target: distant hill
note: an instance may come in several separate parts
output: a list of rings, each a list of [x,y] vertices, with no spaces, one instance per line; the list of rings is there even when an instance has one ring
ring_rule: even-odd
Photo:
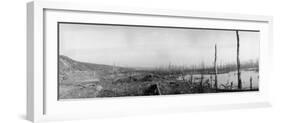
[[[62,55],[60,55],[59,58],[59,71],[61,72],[80,71],[105,71],[122,70],[130,70],[130,68],[120,67],[116,66],[116,67],[110,65],[98,64],[83,62],[77,61],[70,58],[66,56]]]
[[[132,70],[134,70],[134,69],[122,67],[108,65],[100,64],[89,63],[77,61],[70,58],[66,56],[62,55],[60,55],[59,58],[59,78],[60,82],[72,82],[70,83],[76,82],[80,82],[95,81],[99,79],[100,79],[100,77],[107,75],[109,75],[114,72],[124,72]]]

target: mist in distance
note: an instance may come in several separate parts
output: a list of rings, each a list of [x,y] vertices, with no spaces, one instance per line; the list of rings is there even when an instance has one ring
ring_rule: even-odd
[[[212,65],[214,60],[215,44],[217,44],[218,52],[217,51],[218,64],[222,63],[225,64],[236,63],[236,35],[235,31],[215,30],[190,29],[170,28],[148,27],[121,26],[99,25],[67,24],[60,24],[60,55],[64,55],[79,61],[100,64],[113,65],[131,67],[142,67],[149,68],[166,66],[170,64],[181,66],[186,66],[199,65],[203,63],[208,66]],[[240,59],[242,63],[252,60],[257,61],[259,57],[259,50],[260,32],[251,32],[239,31],[240,39]]]

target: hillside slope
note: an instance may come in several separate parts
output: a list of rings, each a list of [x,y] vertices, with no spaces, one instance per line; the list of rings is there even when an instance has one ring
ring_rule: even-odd
[[[112,70],[113,68],[112,66],[108,65],[95,64],[91,63],[81,62],[74,60],[66,56],[60,55],[59,58],[59,69],[63,71],[91,71],[108,70]]]
[[[59,58],[59,78],[60,82],[72,82],[70,83],[77,82],[90,81],[98,79],[102,76],[111,74],[112,73],[118,71],[118,72],[131,70],[133,69],[122,67],[116,67],[109,65],[98,64],[82,62],[74,60],[66,56],[60,55]]]

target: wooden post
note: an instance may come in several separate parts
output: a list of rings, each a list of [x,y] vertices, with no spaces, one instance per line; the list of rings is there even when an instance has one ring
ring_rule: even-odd
[[[242,89],[241,75],[240,68],[240,61],[239,54],[240,42],[238,30],[236,30],[237,44],[237,73],[238,85],[238,89]]]
[[[215,86],[214,84],[216,91],[218,89],[217,76],[217,46],[215,43],[215,55],[214,64],[215,78]]]

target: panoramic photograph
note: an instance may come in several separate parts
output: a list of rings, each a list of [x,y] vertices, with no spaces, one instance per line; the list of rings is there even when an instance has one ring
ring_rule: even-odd
[[[259,91],[259,56],[260,32],[256,30],[212,29],[206,28],[166,27],[126,25],[78,23],[58,22],[58,99],[102,98],[111,97],[145,96],[189,94],[218,93],[229,93],[255,91]]]

